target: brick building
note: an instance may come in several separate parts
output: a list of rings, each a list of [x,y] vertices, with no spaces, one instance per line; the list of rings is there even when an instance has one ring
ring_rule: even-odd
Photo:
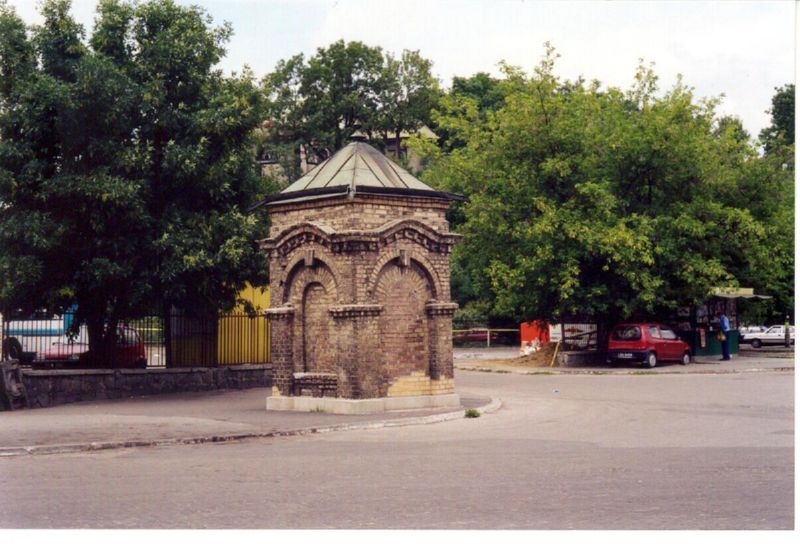
[[[352,142],[278,194],[265,199],[272,221],[270,238],[260,242],[269,255],[271,304],[268,314],[272,325],[273,395],[267,399],[268,409],[325,410],[346,414],[407,407],[458,405],[459,401],[454,392],[452,350],[452,317],[457,305],[450,301],[449,257],[459,235],[450,232],[445,213],[451,201],[462,197],[433,190],[364,142]]]

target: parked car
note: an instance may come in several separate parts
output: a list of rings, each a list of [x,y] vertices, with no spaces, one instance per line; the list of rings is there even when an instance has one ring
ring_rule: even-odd
[[[675,332],[668,327],[655,323],[631,323],[629,324],[620,324],[614,327],[609,338],[607,360],[609,364],[624,362],[638,362],[651,368],[655,367],[659,361],[678,361],[685,366],[691,362],[691,349],[689,344],[680,339]]]
[[[739,343],[750,343],[753,348],[759,348],[763,345],[783,345],[785,341],[785,325],[774,325],[761,332],[749,332],[742,334],[740,331],[740,336]],[[793,346],[795,335],[794,326],[789,326],[790,342]]]
[[[71,342],[68,340],[60,340],[55,342],[46,350],[40,354],[40,359],[47,362],[78,361],[80,355],[89,350],[88,344],[81,342]]]
[[[765,332],[768,328],[767,326],[752,325],[749,326],[743,326],[738,328],[738,332],[740,336],[742,336],[751,333]]]
[[[491,332],[485,329],[472,329],[465,331],[455,332],[453,335],[453,340],[460,342],[487,342],[487,335],[489,335],[490,342],[499,339],[499,334],[495,332]]]
[[[140,334],[133,328],[124,326],[120,327],[116,345],[108,353],[104,353],[102,359],[111,366],[125,368],[143,368],[147,365],[144,344]],[[78,342],[71,343],[67,340],[62,340],[52,344],[50,349],[46,350],[40,358],[45,363],[73,363],[79,366],[89,366],[92,359],[88,343]]]

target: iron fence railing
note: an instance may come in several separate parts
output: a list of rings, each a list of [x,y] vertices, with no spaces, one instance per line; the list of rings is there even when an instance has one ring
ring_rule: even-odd
[[[123,368],[209,366],[240,364],[264,364],[270,361],[270,328],[268,318],[263,315],[250,316],[244,313],[232,313],[199,317],[176,311],[166,316],[150,315],[120,322],[114,341],[90,348],[89,335],[85,324],[70,328],[74,316],[68,312],[62,315],[25,315],[13,314],[0,317],[0,336],[3,359],[18,359],[25,365],[56,368],[90,367]]]
[[[487,347],[514,346],[518,347],[520,344],[520,329],[470,328],[468,329],[453,329],[453,345],[456,347]]]

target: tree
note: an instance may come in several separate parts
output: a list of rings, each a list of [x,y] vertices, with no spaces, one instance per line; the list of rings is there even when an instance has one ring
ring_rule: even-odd
[[[264,235],[255,218],[242,211],[262,196],[261,182],[254,170],[249,138],[262,116],[260,94],[249,72],[229,78],[213,68],[221,58],[231,29],[226,25],[214,28],[202,9],[177,6],[172,0],[153,0],[138,4],[115,0],[101,0],[92,39],[86,43],[83,29],[69,16],[69,0],[46,0],[42,6],[44,24],[28,32],[11,7],[0,5],[0,27],[12,30],[0,40],[0,63],[4,75],[0,103],[0,236],[0,303],[5,308],[64,308],[77,301],[78,319],[87,322],[91,349],[114,340],[118,320],[174,306],[200,312],[232,308],[245,281],[262,286],[266,280],[266,263],[254,240]]]
[[[775,89],[776,93],[772,99],[772,108],[767,112],[771,114],[771,125],[763,130],[760,135],[767,153],[771,152],[774,149],[783,145],[794,145],[794,136],[795,84],[789,84]]]
[[[423,177],[434,186],[467,195],[470,200],[459,211],[464,242],[456,248],[454,266],[469,272],[470,298],[474,301],[491,305],[492,316],[511,320],[552,319],[573,315],[597,321],[600,332],[618,320],[666,315],[681,306],[704,302],[713,288],[751,280],[750,271],[760,270],[771,245],[764,223],[747,205],[722,198],[736,179],[744,185],[753,178],[743,178],[740,172],[758,158],[754,148],[734,130],[715,131],[714,100],[697,100],[681,80],[661,96],[653,69],[641,65],[629,90],[602,89],[599,82],[563,81],[554,74],[555,54],[551,47],[531,77],[512,67],[505,66],[505,103],[494,112],[480,112],[475,101],[445,100],[435,119],[462,144],[437,150],[421,146],[431,165]]]
[[[380,47],[370,47],[360,42],[345,42],[340,40],[325,48],[318,49],[317,54],[309,59],[302,72],[301,91],[303,98],[301,110],[305,126],[305,134],[308,148],[322,161],[342,147],[359,123],[369,130],[374,127],[379,82],[382,74],[383,55]]]
[[[438,83],[431,73],[432,62],[422,57],[418,51],[404,50],[400,59],[395,59],[393,55],[386,53],[378,97],[378,116],[374,125],[388,139],[389,133],[395,137],[396,157],[401,157],[401,133],[405,131],[409,133],[416,131],[430,120],[430,115],[439,95]]]
[[[437,81],[430,75],[431,63],[415,51],[404,51],[399,59],[384,53],[380,47],[371,47],[359,42],[345,42],[341,40],[319,50],[307,60],[301,54],[279,62],[273,72],[265,77],[262,84],[267,100],[270,150],[292,180],[300,174],[300,155],[305,152],[310,163],[322,162],[344,145],[358,127],[371,137],[396,135],[405,130],[414,130],[427,121],[438,94]],[[374,142],[381,148],[384,143],[376,138]]]
[[[470,77],[461,77],[457,76],[453,77],[450,94],[454,95],[471,98],[475,100],[480,111],[495,111],[501,107],[505,98],[505,93],[502,87],[501,81],[484,72],[479,72]]]

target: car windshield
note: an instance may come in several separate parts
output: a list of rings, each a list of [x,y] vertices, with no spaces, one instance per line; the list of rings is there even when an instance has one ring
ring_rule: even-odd
[[[641,339],[641,331],[640,327],[636,326],[622,326],[614,329],[611,336],[612,340],[628,341],[637,340]]]

